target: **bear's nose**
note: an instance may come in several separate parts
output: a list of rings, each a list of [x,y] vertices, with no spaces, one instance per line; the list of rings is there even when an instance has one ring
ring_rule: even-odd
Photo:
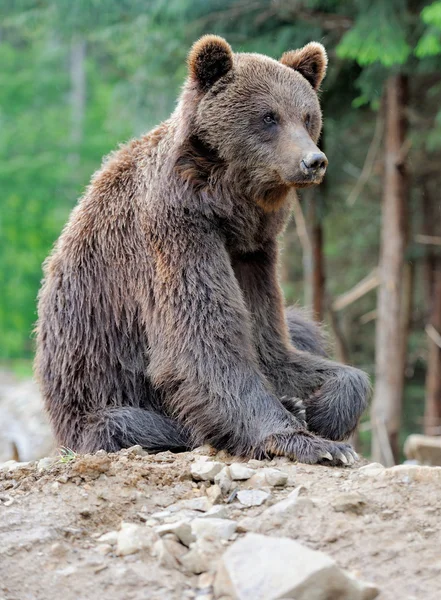
[[[306,174],[310,174],[326,169],[328,162],[327,158],[325,154],[321,152],[311,152],[304,157],[301,162],[302,169]]]

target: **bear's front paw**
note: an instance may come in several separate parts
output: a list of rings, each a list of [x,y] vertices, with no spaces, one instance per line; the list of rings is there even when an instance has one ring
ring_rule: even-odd
[[[282,433],[274,434],[265,440],[263,454],[269,456],[286,456],[299,462],[311,464],[321,464],[335,466],[351,466],[358,460],[358,456],[349,444],[335,442],[318,437],[306,431],[294,431],[291,433]]]

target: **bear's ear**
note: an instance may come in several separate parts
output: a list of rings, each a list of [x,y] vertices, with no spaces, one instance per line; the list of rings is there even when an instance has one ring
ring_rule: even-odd
[[[194,80],[203,91],[207,91],[218,79],[226,74],[232,69],[233,63],[233,53],[231,48],[227,42],[221,37],[213,35],[205,35],[196,42],[191,49],[188,58],[188,65],[190,78]]]
[[[298,50],[285,52],[280,59],[281,63],[301,73],[309,82],[315,90],[318,90],[322,81],[325,76],[328,62],[326,50],[322,44],[315,42],[310,42],[302,48]]]

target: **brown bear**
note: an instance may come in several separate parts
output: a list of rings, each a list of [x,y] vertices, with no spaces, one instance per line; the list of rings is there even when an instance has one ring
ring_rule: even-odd
[[[224,39],[207,35],[194,44],[188,59],[189,74],[176,109],[168,120],[139,140],[132,141],[110,156],[94,176],[45,265],[45,277],[39,298],[36,370],[47,409],[59,443],[78,452],[112,451],[138,444],[150,451],[190,449],[205,443],[244,457],[283,455],[308,463],[352,464],[356,456],[349,445],[340,442],[352,432],[367,402],[370,385],[364,372],[327,360],[317,329],[293,311],[287,320],[277,276],[278,248],[277,237],[287,222],[293,190],[321,182],[328,162],[316,145],[321,129],[321,114],[317,92],[328,65],[325,50],[318,42],[284,54],[279,61],[257,54],[234,53]]]

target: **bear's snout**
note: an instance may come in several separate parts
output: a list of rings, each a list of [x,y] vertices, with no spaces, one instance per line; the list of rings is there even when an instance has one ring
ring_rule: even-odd
[[[309,176],[313,180],[322,178],[326,170],[328,163],[327,156],[322,152],[310,152],[304,156],[300,164],[301,169],[304,174]]]

